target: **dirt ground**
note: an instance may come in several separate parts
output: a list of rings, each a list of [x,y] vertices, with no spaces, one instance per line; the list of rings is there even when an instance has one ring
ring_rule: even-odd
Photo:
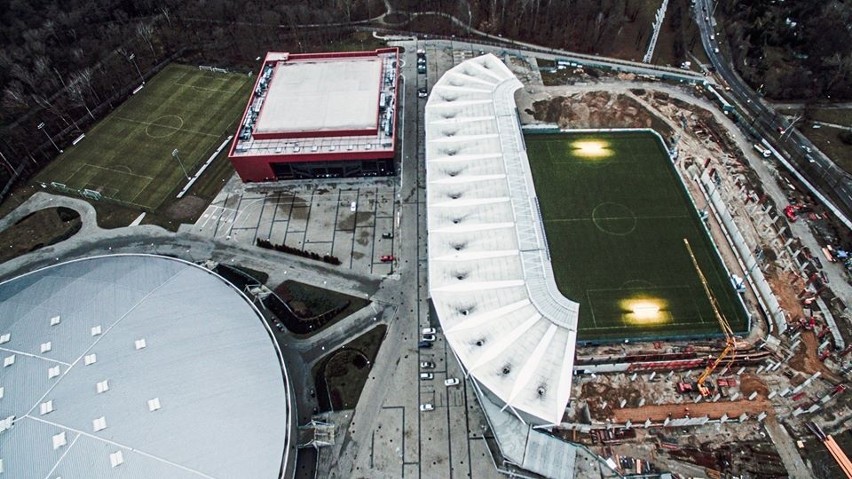
[[[758,376],[751,374],[743,374],[740,379],[740,390],[743,396],[747,397],[754,392],[758,393],[759,397],[765,397],[769,394],[769,390],[763,381]]]
[[[712,419],[721,418],[725,413],[729,418],[734,419],[745,413],[752,417],[756,416],[762,412],[769,414],[774,414],[772,406],[766,398],[758,396],[753,402],[745,399],[734,401],[703,402],[696,404],[689,402],[681,404],[646,405],[642,407],[617,409],[613,409],[613,422],[623,423],[629,420],[635,424],[642,423],[648,419],[654,422],[663,422],[666,418],[701,417],[707,416]]]

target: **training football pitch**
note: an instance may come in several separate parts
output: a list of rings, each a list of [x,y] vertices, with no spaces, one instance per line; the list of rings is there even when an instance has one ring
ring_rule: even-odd
[[[582,342],[602,342],[638,339],[694,338],[721,334],[721,329],[682,239],[688,240],[722,312],[736,333],[747,330],[747,319],[723,266],[663,146],[655,135],[645,132],[608,132],[602,133],[535,134],[525,136],[530,165],[544,223],[556,282],[565,297],[580,303],[578,339]]]
[[[123,204],[154,212],[172,199],[188,181],[172,151],[178,149],[177,155],[190,176],[197,170],[236,128],[252,85],[252,79],[243,74],[210,72],[183,65],[169,65],[139,91],[91,129],[78,145],[69,147],[38,175],[36,180],[46,184],[54,182],[75,190],[89,189]]]

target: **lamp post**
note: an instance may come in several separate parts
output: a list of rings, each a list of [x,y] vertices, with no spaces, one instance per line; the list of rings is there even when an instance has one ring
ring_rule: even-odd
[[[64,151],[60,149],[46,130],[44,121],[43,123],[42,121],[37,127],[39,130],[43,131],[49,140],[50,142],[54,147],[60,154]]]
[[[172,155],[177,161],[181,168],[187,180],[191,179],[190,178],[179,156],[179,152],[177,148],[173,150]]]
[[[144,86],[145,82],[145,81],[143,76],[135,60],[135,53],[131,53],[128,57],[128,61],[132,62],[140,77],[141,82]]]

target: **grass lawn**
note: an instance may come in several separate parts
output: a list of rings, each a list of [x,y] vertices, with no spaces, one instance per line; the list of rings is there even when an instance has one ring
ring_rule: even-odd
[[[613,341],[627,339],[683,338],[721,335],[721,331],[683,241],[688,239],[723,313],[735,331],[742,332],[747,328],[746,316],[695,210],[657,137],[649,133],[625,132],[592,134],[528,135],[525,142],[548,241],[556,283],[564,296],[580,303],[579,341]]]
[[[245,75],[206,72],[190,66],[169,65],[142,89],[95,126],[78,145],[69,148],[35,177],[37,181],[48,184],[56,182],[75,190],[86,189],[93,190],[126,206],[152,212],[163,210],[175,201],[175,195],[186,182],[184,173],[172,154],[175,149],[187,172],[192,175],[235,128],[252,85],[252,78]]]
[[[387,326],[379,325],[334,351],[312,368],[312,375],[315,380],[317,396],[320,412],[335,411],[345,409],[353,409],[357,404],[387,330]]]
[[[74,235],[81,229],[82,224],[79,214],[74,210],[61,207],[41,209],[28,215],[6,229],[0,232],[0,264],[21,255],[48,246],[55,244]]]

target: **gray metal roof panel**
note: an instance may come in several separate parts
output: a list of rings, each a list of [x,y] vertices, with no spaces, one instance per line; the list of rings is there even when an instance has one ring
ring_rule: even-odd
[[[51,439],[56,430],[66,430],[68,443],[78,432],[95,446],[85,446],[78,441],[58,466],[78,469],[74,462],[100,464],[96,458],[86,459],[86,449],[123,449],[126,464],[112,468],[107,453],[102,462],[106,468],[80,469],[85,475],[69,473],[69,477],[277,477],[288,446],[289,403],[283,369],[268,330],[246,299],[216,275],[188,263],[159,257],[116,256],[65,263],[0,284],[0,334],[12,331],[11,341],[0,346],[3,357],[20,348],[15,364],[0,371],[0,385],[5,387],[0,413],[19,417],[13,429],[0,434],[3,447],[0,455],[10,477],[32,477],[14,473],[22,463],[36,467],[46,461],[53,467]],[[55,356],[70,364],[61,366],[62,376],[48,380],[48,367],[57,363],[42,358]],[[44,400],[53,400],[54,411],[42,417],[38,405]],[[107,428],[96,432],[91,421],[103,415]],[[146,401],[158,397],[162,408],[151,413]],[[109,390],[98,395],[95,384],[109,379]],[[42,354],[38,346],[49,339],[54,349]],[[61,323],[50,327],[50,314],[61,314]],[[97,361],[86,366],[83,357],[95,353]],[[146,347],[137,351],[134,341],[145,338]],[[102,335],[92,336],[91,327],[102,325]]]

